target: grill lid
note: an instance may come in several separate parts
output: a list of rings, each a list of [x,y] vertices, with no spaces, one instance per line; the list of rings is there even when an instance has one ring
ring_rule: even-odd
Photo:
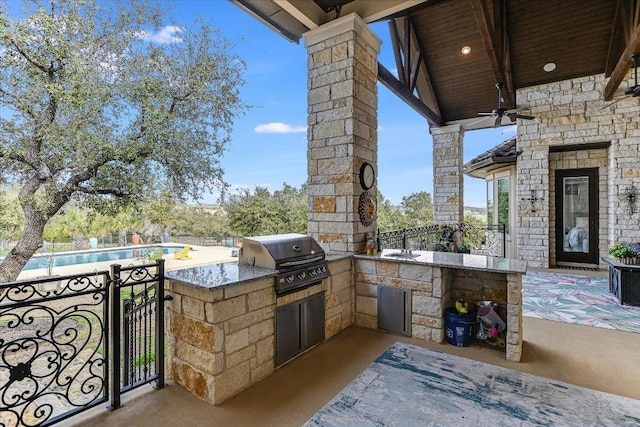
[[[292,234],[286,234],[248,237],[243,239],[243,244],[239,254],[239,262],[243,264],[266,268],[275,269],[294,268],[325,260],[325,253],[318,243],[311,237],[306,235],[290,233]]]

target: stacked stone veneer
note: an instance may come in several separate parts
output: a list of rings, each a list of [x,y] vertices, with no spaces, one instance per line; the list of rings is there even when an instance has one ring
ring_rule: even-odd
[[[604,101],[602,94],[607,81],[603,75],[590,76],[517,90],[517,105],[530,107],[530,113],[537,118],[531,121],[520,121],[518,125],[517,147],[520,154],[517,161],[518,197],[528,197],[533,189],[537,197],[543,198],[534,213],[527,202],[519,202],[518,215],[518,255],[532,267],[548,267],[555,247],[551,239],[552,213],[550,202],[554,195],[550,193],[552,171],[560,160],[550,158],[549,147],[579,145],[594,143],[610,143],[606,159],[606,174],[602,169],[603,160],[581,152],[576,152],[575,162],[577,166],[595,163],[607,181],[605,188],[608,197],[600,199],[600,228],[602,236],[606,236],[607,245],[600,241],[600,252],[605,253],[609,246],[618,242],[640,241],[639,212],[630,215],[624,196],[626,189],[632,185],[640,189],[639,149],[640,145],[640,104],[635,96],[624,98],[624,89],[632,81],[630,73],[615,94],[616,103]],[[565,159],[570,163],[575,159]]]
[[[368,161],[377,170],[377,58],[381,41],[356,14],[350,14],[304,34],[308,54],[308,183],[308,232],[318,241],[327,243],[333,252],[357,252],[365,249],[365,233],[375,231],[375,223],[365,226],[361,224],[358,215],[358,198],[363,190],[360,186],[358,174],[362,163]],[[374,197],[377,191],[375,186],[369,190]]]
[[[433,160],[434,190],[433,200],[434,204],[434,223],[441,224],[461,223],[464,219],[463,150],[464,129],[459,125],[441,127],[434,127],[430,129],[433,139]]]
[[[521,322],[522,310],[521,292],[522,288],[521,275],[448,268],[416,264],[387,261],[362,259],[357,258],[355,262],[356,277],[355,314],[355,326],[377,329],[377,304],[378,286],[383,285],[392,286],[411,290],[412,312],[412,337],[442,344],[445,338],[445,323],[443,318],[446,307],[452,307],[457,299],[462,298],[468,301],[490,300],[500,303],[502,308],[501,316],[507,323],[507,332],[506,359],[513,361],[521,360],[523,339]]]
[[[274,372],[275,344],[275,308],[291,303],[320,292],[325,293],[325,340],[352,324],[353,298],[351,258],[346,258],[328,263],[332,276],[319,284],[303,290],[277,298],[274,289],[274,278],[267,278],[221,287],[203,288],[167,279],[167,291],[175,298],[167,304],[167,376],[200,398],[213,404],[218,404]]]

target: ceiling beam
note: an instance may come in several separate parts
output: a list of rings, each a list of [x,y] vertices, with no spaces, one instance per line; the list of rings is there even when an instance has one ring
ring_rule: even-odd
[[[502,46],[502,42],[497,38],[502,36],[502,34],[498,34],[493,29],[493,18],[489,12],[485,1],[481,0],[471,0],[471,4],[489,62],[497,83],[504,83],[505,85],[502,91],[502,97],[506,108],[515,108],[515,94],[512,81],[512,77],[505,72],[505,58],[498,54],[498,46]],[[506,32],[506,28],[503,24],[500,28],[502,32]],[[500,7],[496,2],[494,7]]]
[[[417,91],[417,97],[432,111],[440,118],[441,114],[437,99],[435,95],[427,67],[425,62],[423,53],[410,18],[406,17],[391,19],[389,22],[389,27],[394,54],[395,55],[399,84],[403,86],[407,92],[413,94]]]
[[[639,51],[640,49],[640,16],[636,13],[629,13],[629,19],[633,21],[628,33],[627,44],[614,69],[604,89],[604,98],[606,102],[612,100],[614,94],[626,76],[632,65],[631,55]],[[636,0],[635,5],[635,10],[640,12],[640,0]]]
[[[343,16],[350,13],[356,13],[367,23],[372,23],[384,19],[401,12],[427,2],[428,0],[356,0],[356,1],[346,4],[342,8],[342,14]]]
[[[281,7],[284,10],[291,15],[310,30],[315,29],[327,21],[325,12],[312,1],[304,0],[274,0],[274,3]]]
[[[441,126],[444,124],[442,118],[425,104],[409,90],[406,86],[402,85],[396,77],[380,63],[378,63],[378,80],[396,95],[429,121],[430,124],[437,126]]]

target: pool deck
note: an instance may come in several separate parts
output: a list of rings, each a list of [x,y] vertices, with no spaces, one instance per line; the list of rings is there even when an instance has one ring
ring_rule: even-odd
[[[232,248],[220,246],[213,246],[213,247],[189,245],[193,250],[188,253],[191,259],[185,260],[174,259],[173,254],[164,255],[166,271],[175,270],[209,264],[238,261],[238,257],[231,257]],[[100,271],[109,269],[112,264],[120,264],[124,266],[135,265],[140,265],[148,263],[147,259],[137,258],[126,259],[74,265],[53,267],[53,275],[68,275],[87,272],[96,270]],[[34,278],[47,276],[47,268],[22,271],[18,277],[18,280],[30,279]],[[128,246],[119,248],[120,249],[130,249],[136,247]],[[167,246],[175,246],[175,243],[168,243]]]

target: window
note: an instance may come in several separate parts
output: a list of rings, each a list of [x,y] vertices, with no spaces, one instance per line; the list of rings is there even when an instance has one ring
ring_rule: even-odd
[[[510,183],[509,177],[506,177],[497,179],[497,220],[498,224],[505,224],[505,231],[508,235],[509,231],[509,220],[510,216],[509,211]]]
[[[487,224],[490,225],[494,224],[494,213],[493,202],[494,182],[492,178],[487,181]]]

